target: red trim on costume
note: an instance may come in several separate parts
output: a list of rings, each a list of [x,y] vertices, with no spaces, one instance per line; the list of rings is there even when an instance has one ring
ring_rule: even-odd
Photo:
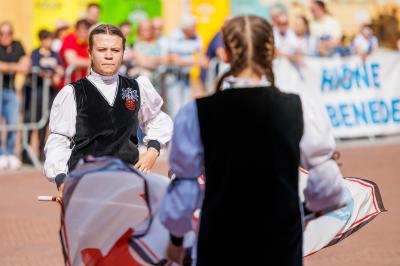
[[[309,172],[306,170],[300,167],[299,166],[298,170],[303,173],[307,175],[309,175]]]
[[[138,241],[148,253],[152,256],[153,256],[153,259],[157,260],[155,261],[160,261],[160,260],[156,254],[147,246],[145,242],[138,238],[135,240]]]
[[[370,188],[371,190],[375,212],[372,213],[367,215],[364,217],[352,223],[347,231],[339,233],[334,237],[340,237],[345,234],[346,234],[350,229],[351,231],[353,226],[358,224],[370,217],[375,215],[379,214],[379,212],[377,208],[375,203],[374,188],[372,185],[366,184],[361,181],[357,179],[358,180],[351,178],[346,178],[346,180],[347,180],[358,183],[363,186]]]

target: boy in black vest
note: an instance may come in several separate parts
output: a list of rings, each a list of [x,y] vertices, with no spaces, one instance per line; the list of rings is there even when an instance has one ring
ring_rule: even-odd
[[[147,78],[141,76],[136,79],[131,79],[118,75],[125,47],[125,38],[120,30],[112,25],[103,24],[98,26],[91,31],[89,38],[89,51],[91,59],[91,70],[88,76],[64,87],[55,98],[50,115],[50,127],[51,133],[45,146],[46,159],[44,167],[44,171],[49,180],[56,183],[58,187],[62,186],[64,177],[75,168],[79,160],[89,155],[96,156],[113,156],[133,165],[144,173],[151,170],[160,152],[160,148],[170,140],[172,133],[172,122],[168,115],[161,111],[163,101]],[[139,126],[146,135],[144,141],[149,149],[139,157],[137,132]]]

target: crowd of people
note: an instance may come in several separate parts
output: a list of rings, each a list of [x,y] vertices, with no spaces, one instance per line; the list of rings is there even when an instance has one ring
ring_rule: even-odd
[[[366,24],[362,26],[358,34],[354,37],[350,43],[344,43],[345,37],[339,21],[329,13],[325,2],[316,0],[312,2],[310,9],[313,17],[313,21],[309,21],[305,15],[299,15],[294,18],[292,22],[289,21],[289,17],[285,9],[282,9],[280,5],[273,6],[271,9],[271,16],[274,33],[275,43],[277,56],[281,56],[286,57],[297,62],[301,62],[301,58],[305,56],[331,57],[338,56],[358,55],[364,58],[372,53],[378,46],[377,38],[374,36],[371,25]]]
[[[91,62],[88,50],[88,38],[91,29],[100,22],[101,6],[92,2],[87,8],[85,17],[77,21],[73,27],[67,23],[60,21],[55,24],[55,33],[44,29],[38,33],[40,46],[29,54],[24,49],[21,43],[14,39],[12,23],[6,22],[0,23],[0,71],[3,75],[1,106],[1,118],[5,124],[16,124],[19,113],[17,92],[14,81],[17,72],[27,78],[22,93],[25,99],[23,109],[25,122],[37,122],[42,115],[41,108],[42,100],[41,93],[35,93],[35,99],[32,99],[31,77],[30,70],[32,66],[39,68],[38,91],[43,87],[43,78],[51,78],[50,102],[64,85],[84,77],[89,73]],[[120,74],[132,77],[143,75],[149,78],[167,104],[163,108],[173,119],[181,107],[191,99],[191,68],[196,67],[201,69],[200,81],[204,84],[210,71],[208,68],[210,61],[216,58],[222,59],[221,49],[223,45],[221,32],[217,32],[205,50],[202,46],[202,40],[197,30],[195,17],[187,15],[182,18],[180,26],[168,36],[164,35],[164,24],[161,18],[146,19],[140,22],[137,28],[136,37],[134,43],[127,43]],[[290,17],[286,9],[279,5],[273,5],[269,8],[275,43],[275,57],[285,57],[300,64],[305,56],[317,56],[326,57],[358,54],[364,59],[378,47],[378,40],[374,35],[370,25],[364,25],[348,46],[343,43],[343,33],[339,22],[329,12],[323,1],[316,0],[311,3],[312,22],[304,16]],[[7,132],[6,143],[0,145],[0,170],[9,169],[16,169],[21,166],[21,162],[15,152],[16,131]],[[125,37],[131,36],[134,26],[128,21],[123,21],[118,25]],[[43,150],[47,128],[39,131],[39,140],[40,160],[44,160]],[[29,158],[24,153],[23,160],[29,163]],[[218,73],[219,69],[212,69]]]

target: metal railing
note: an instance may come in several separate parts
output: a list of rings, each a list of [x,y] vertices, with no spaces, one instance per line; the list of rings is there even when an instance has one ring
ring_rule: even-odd
[[[50,111],[49,110],[50,91],[51,81],[49,77],[40,77],[41,72],[39,67],[32,67],[30,75],[30,80],[29,84],[31,88],[30,107],[30,116],[28,120],[24,116],[24,120],[29,122],[18,122],[14,124],[0,124],[0,133],[5,132],[18,131],[22,131],[22,151],[26,151],[27,155],[31,160],[35,168],[40,169],[42,165],[30,146],[29,141],[29,131],[42,129],[47,126]],[[3,87],[4,75],[9,75],[9,86],[6,88],[14,89],[13,82],[13,77],[14,73],[0,73],[0,110],[2,110],[3,95],[4,85]],[[41,90],[42,101],[41,102],[41,117],[37,120],[38,106],[37,98],[39,94],[39,90]],[[21,108],[25,109],[25,96],[24,94],[20,103]],[[38,82],[39,78],[43,79],[43,83],[39,89]],[[24,111],[21,112],[25,115]]]

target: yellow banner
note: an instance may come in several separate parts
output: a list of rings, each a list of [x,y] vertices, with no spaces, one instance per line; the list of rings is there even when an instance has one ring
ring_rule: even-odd
[[[213,0],[192,0],[192,11],[193,15],[197,18],[198,24],[198,30],[203,40],[203,46],[205,50],[211,40],[214,36],[220,29],[223,23],[225,18],[229,15],[229,0],[221,0],[217,1]]]
[[[197,19],[197,28],[203,42],[203,51],[206,51],[209,44],[211,40],[220,29],[225,19],[230,13],[229,2],[228,0],[192,0],[191,5],[192,13]],[[198,79],[200,71],[198,68],[194,68],[191,73],[191,77],[194,79]]]
[[[53,31],[55,28],[55,23],[58,21],[66,21],[73,27],[76,21],[81,18],[84,17],[86,8],[89,3],[96,2],[100,1],[86,0],[34,0],[33,20],[32,23],[34,46],[37,46],[39,42],[37,35],[41,29],[45,29]]]

